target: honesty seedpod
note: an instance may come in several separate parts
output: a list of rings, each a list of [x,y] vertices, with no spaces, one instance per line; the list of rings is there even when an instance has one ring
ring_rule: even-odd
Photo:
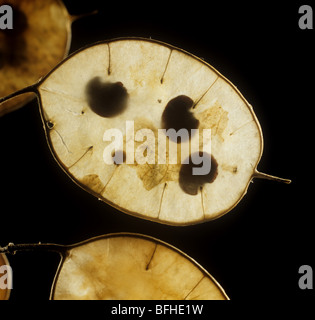
[[[15,245],[11,244],[6,247],[0,249],[4,252],[13,252],[23,250],[41,250],[55,251],[61,254],[61,260],[52,286],[50,298],[56,300],[180,300],[229,300],[228,296],[212,276],[191,258],[171,245],[151,237],[141,235],[120,233],[122,234],[111,234],[95,238],[70,246],[50,244],[27,244]]]
[[[256,177],[281,181],[287,183],[291,181],[258,172],[257,167],[263,151],[263,140],[261,128],[252,108],[233,84],[207,63],[191,54],[167,44],[149,39],[129,38],[97,43],[78,51],[66,59],[38,83],[16,93],[10,97],[26,92],[35,92],[39,98],[40,110],[48,142],[54,157],[70,178],[87,191],[123,212],[166,224],[185,225],[207,221],[219,217],[231,210],[243,198],[252,179]],[[197,154],[211,167],[210,172],[202,175],[192,175],[192,169],[198,167],[192,159],[195,154],[190,153],[193,145],[199,147]],[[164,135],[171,129],[182,129],[189,134],[176,141],[172,135]],[[189,160],[183,164],[181,160],[174,163],[170,160],[171,148],[175,148],[177,159]]]
[[[12,8],[13,28],[9,29],[0,30],[0,97],[3,97],[32,84],[45,75],[59,62],[67,55],[70,47],[71,37],[71,23],[79,17],[69,15],[62,1],[58,0],[0,0],[0,5],[6,4]],[[0,116],[15,110],[21,107],[35,97],[33,93],[26,93],[9,101],[0,106]]]

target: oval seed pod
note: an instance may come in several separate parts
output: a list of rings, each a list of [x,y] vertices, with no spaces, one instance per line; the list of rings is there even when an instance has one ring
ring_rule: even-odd
[[[6,247],[0,248],[2,252],[11,253],[34,250],[58,252],[62,257],[51,289],[51,299],[60,300],[180,300],[228,300],[228,297],[222,288],[208,272],[190,257],[176,248],[158,239],[144,235],[128,233],[117,233],[97,237],[72,245],[45,244],[41,243],[33,244],[10,244]]]
[[[10,268],[9,262],[5,254],[1,253],[0,254],[0,300],[8,300],[10,296],[10,291],[12,280],[12,276],[8,270],[8,266]]]
[[[62,1],[58,0],[0,0],[0,5],[5,4],[11,6],[13,13],[13,29],[8,29],[0,30],[0,97],[3,97],[32,84],[45,75],[59,62],[67,55],[70,47],[71,37],[71,24],[77,17],[69,15]],[[0,116],[17,109],[21,107],[36,96],[32,93],[26,93],[9,101],[0,106]]]
[[[261,128],[251,106],[233,84],[207,63],[193,55],[167,44],[149,39],[132,38],[114,40],[95,44],[74,53],[37,84],[22,91],[34,91],[40,96],[40,109],[49,145],[56,160],[70,177],[83,188],[105,202],[126,213],[166,224],[185,225],[212,220],[230,211],[245,195],[250,182],[255,177],[272,179],[289,183],[290,181],[257,172],[257,167],[263,151],[263,140]],[[182,138],[176,139],[180,132]]]
[[[51,294],[51,299],[60,300],[183,300],[227,300],[228,297],[222,288],[209,273],[191,258],[173,246],[154,238],[142,235],[123,234],[112,234],[95,238],[68,248],[64,258],[60,265],[53,283]]]

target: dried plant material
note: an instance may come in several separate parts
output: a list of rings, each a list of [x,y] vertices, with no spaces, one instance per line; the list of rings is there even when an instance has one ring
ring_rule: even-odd
[[[52,285],[50,299],[57,300],[182,300],[229,300],[224,290],[206,270],[190,257],[176,248],[158,239],[144,235],[128,233],[117,233],[97,237],[72,245],[63,245],[46,243],[18,244],[9,243],[6,247],[0,247],[0,258],[2,253],[16,254],[16,252],[31,251],[54,252],[59,253],[61,260]]]
[[[262,131],[251,106],[233,84],[206,62],[182,50],[160,42],[145,39],[131,38],[99,43],[80,50],[68,58],[38,83],[19,92],[35,91],[40,97],[40,109],[49,145],[55,158],[67,174],[83,188],[105,202],[126,213],[166,224],[185,225],[212,220],[230,211],[245,195],[250,182],[255,177],[281,181],[287,183],[291,181],[258,172],[257,167],[263,151]],[[180,140],[175,134],[182,132]],[[210,170],[200,173],[205,167]]]
[[[41,77],[45,75],[59,62],[67,55],[70,46],[71,32],[71,18],[61,0],[0,0],[0,5],[5,4],[12,6],[14,23],[13,29],[0,30],[0,97],[3,97],[34,83]],[[26,93],[1,105],[0,110],[0,116],[17,109],[25,104],[36,96],[32,93]]]
[[[209,273],[189,257],[175,248],[163,242],[146,236],[127,234],[116,234],[90,240],[81,244],[76,245],[68,249],[64,259],[60,265],[52,288],[51,299],[60,300],[182,300],[227,300],[228,298],[224,291]]]
[[[0,300],[8,300],[10,296],[10,283],[12,280],[8,274],[6,273],[8,272],[7,267],[9,264],[8,260],[5,254],[1,253],[0,254]],[[2,287],[3,285],[3,289]]]

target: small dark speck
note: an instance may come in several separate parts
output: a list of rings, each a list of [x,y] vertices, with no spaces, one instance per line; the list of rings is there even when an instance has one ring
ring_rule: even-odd
[[[163,101],[160,99],[157,100],[159,104],[160,103]]]
[[[50,121],[47,121],[46,126],[47,124],[48,129],[53,129],[54,125],[54,123]]]

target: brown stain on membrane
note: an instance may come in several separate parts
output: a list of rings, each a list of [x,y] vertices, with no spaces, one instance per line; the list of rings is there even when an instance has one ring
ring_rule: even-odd
[[[208,174],[201,176],[192,176],[192,167],[200,167],[200,165],[194,165],[191,160],[187,165],[181,165],[181,144],[177,142],[177,164],[169,164],[169,157],[168,138],[166,146],[166,163],[164,164],[159,161],[158,146],[158,128],[149,120],[145,118],[136,118],[134,122],[134,132],[144,129],[150,129],[154,134],[155,141],[154,150],[151,150],[149,143],[146,145],[146,140],[139,142],[134,140],[134,150],[136,151],[138,147],[142,147],[144,156],[153,151],[155,159],[153,164],[146,163],[144,164],[138,164],[135,157],[134,164],[125,164],[126,158],[126,136],[124,136],[124,149],[117,151],[117,156],[122,156],[124,164],[136,170],[137,175],[142,182],[145,189],[149,191],[160,184],[164,184],[170,181],[178,181],[182,190],[186,193],[192,195],[196,195],[202,186],[206,183],[212,183],[216,178],[218,174],[218,167],[219,165],[213,154],[209,160],[205,154],[204,161],[211,160],[211,170]],[[192,116],[197,122],[199,126],[199,144],[200,150],[202,150],[203,142],[202,134],[204,129],[211,129],[211,136],[219,138],[222,142],[224,141],[223,134],[228,122],[228,114],[217,102],[213,106],[200,113],[195,112]],[[102,191],[104,187],[99,180],[94,177],[92,180],[86,176],[85,181],[89,182],[89,187],[93,190],[97,189]],[[192,106],[191,100],[184,98],[184,102]],[[114,152],[112,155],[116,166],[115,160],[116,156]],[[237,169],[233,168],[229,169],[236,173]],[[118,160],[119,164],[122,162]]]
[[[217,136],[221,143],[222,142],[224,141],[224,132],[227,126],[228,122],[228,112],[223,109],[222,106],[215,102],[214,105],[204,111],[200,113],[195,112],[195,117],[199,120],[200,124],[199,130],[206,129],[211,129],[211,132],[212,136]]]
[[[98,175],[94,174],[88,174],[83,177],[80,182],[86,186],[91,190],[99,194],[101,193],[104,188],[104,185],[100,179]]]
[[[238,172],[238,167],[236,165],[232,165],[222,164],[221,166],[222,170],[224,170],[232,173],[235,174]]]
[[[155,164],[149,164],[148,163],[142,164],[138,164],[135,160],[135,164],[131,164],[130,166],[136,169],[138,177],[142,180],[144,188],[149,191],[158,185],[164,183],[168,181],[174,181],[178,180],[178,173],[180,168],[180,164],[168,164],[168,159],[169,155],[166,152],[166,164],[160,164],[158,152],[158,129],[147,119],[142,118],[140,119],[136,119],[135,124],[135,132],[141,129],[150,129],[154,133],[155,139]],[[135,150],[145,142],[135,142],[134,146]],[[146,152],[150,152],[150,149]],[[150,148],[148,144],[148,149]]]
[[[215,158],[211,156],[211,169],[210,173],[203,176],[197,176],[191,177],[191,171],[193,167],[200,167],[199,165],[195,165],[190,161],[188,165],[182,165],[180,162],[181,157],[180,153],[181,149],[179,144],[177,148],[178,164],[170,164],[169,161],[168,145],[166,151],[166,164],[159,164],[158,145],[158,130],[148,119],[135,119],[135,131],[145,128],[152,130],[154,132],[155,140],[155,164],[149,164],[148,163],[142,164],[136,163],[129,165],[137,170],[138,177],[142,180],[144,188],[149,191],[158,185],[163,184],[169,181],[178,181],[183,191],[188,194],[195,195],[197,194],[200,187],[206,183],[210,183],[214,181],[218,173],[218,164]],[[206,122],[205,126],[210,125],[216,129],[212,131],[212,135],[222,134],[226,126],[226,120],[220,122],[219,129],[216,126],[215,121],[219,118],[227,118],[227,114],[220,106],[215,106],[210,109],[203,112],[204,113],[199,114],[200,118],[206,118],[205,122]],[[200,130],[199,135],[200,147],[202,147],[202,130]],[[144,142],[135,142],[135,150]],[[224,129],[221,127],[224,123],[225,125]],[[206,155],[204,161],[208,161]]]

